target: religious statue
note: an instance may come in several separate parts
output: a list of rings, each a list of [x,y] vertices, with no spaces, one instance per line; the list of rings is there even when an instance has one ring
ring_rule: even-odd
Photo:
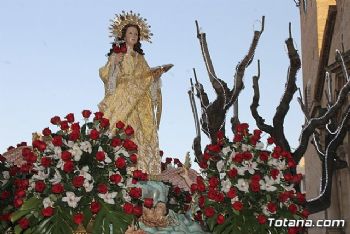
[[[162,100],[161,101],[160,77],[163,73],[168,71],[173,65],[170,64],[154,68],[150,68],[145,59],[140,41],[144,40],[150,42],[151,33],[146,20],[139,15],[132,12],[124,13],[116,16],[110,28],[115,40],[108,56],[108,61],[99,71],[100,75],[105,87],[105,96],[99,105],[99,108],[110,121],[111,131],[119,120],[133,127],[135,134],[133,139],[138,146],[138,159],[137,168],[151,175],[157,175],[161,173],[161,161],[159,153],[158,129],[160,121]]]

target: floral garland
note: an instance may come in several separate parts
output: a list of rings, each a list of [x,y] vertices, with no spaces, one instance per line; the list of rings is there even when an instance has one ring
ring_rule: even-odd
[[[124,233],[128,226],[135,221],[137,217],[142,216],[142,189],[137,187],[137,181],[148,181],[148,175],[138,170],[131,171],[137,162],[137,145],[131,140],[134,133],[133,128],[121,122],[116,123],[115,134],[110,132],[109,120],[103,117],[103,113],[96,112],[92,122],[88,122],[92,111],[84,110],[82,114],[85,122],[82,126],[75,121],[74,114],[70,113],[62,120],[57,115],[51,119],[51,123],[60,129],[54,133],[47,127],[42,131],[43,137],[32,142],[33,147],[25,147],[22,151],[22,156],[26,163],[22,168],[22,172],[17,174],[24,178],[14,181],[15,187],[13,206],[16,210],[11,215],[11,221],[15,223],[15,232],[19,233],[25,230],[42,233],[71,233],[80,225],[86,228],[90,225],[93,233],[102,233],[111,229],[115,233]],[[34,172],[28,180],[23,172]],[[7,192],[6,187],[1,186],[1,195]],[[9,165],[2,164],[0,166],[13,170]],[[150,199],[146,200],[146,205],[150,207]]]
[[[248,131],[248,124],[237,125],[233,142],[229,142],[220,131],[217,135],[218,144],[207,146],[203,156],[203,160],[198,163],[203,170],[202,176],[197,177],[196,183],[191,185],[192,196],[196,198],[199,209],[195,214],[195,219],[208,227],[214,233],[222,233],[225,229],[232,233],[298,233],[301,229],[297,227],[279,228],[268,225],[268,218],[297,220],[298,219],[305,219],[309,213],[303,206],[306,195],[295,191],[295,185],[299,183],[302,178],[301,174],[292,175],[291,169],[295,169],[296,165],[290,153],[277,146],[273,146],[274,142],[272,138],[268,138],[268,145],[274,149],[268,152],[260,141],[262,131],[255,129],[252,135]]]

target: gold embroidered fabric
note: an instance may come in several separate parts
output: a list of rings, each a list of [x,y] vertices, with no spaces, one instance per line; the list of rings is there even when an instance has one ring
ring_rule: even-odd
[[[111,94],[106,93],[104,98],[99,105],[99,109],[104,113],[104,116],[110,120],[111,128],[115,128],[115,123],[120,120],[134,128],[135,134],[133,139],[138,146],[138,159],[137,168],[151,175],[158,175],[161,171],[161,161],[159,153],[159,145],[157,129],[159,125],[161,105],[160,92],[159,81],[159,77],[155,77],[143,56],[133,52],[125,54],[122,62],[118,64],[119,68],[116,84],[115,92]],[[104,67],[100,68],[100,76],[105,85],[105,90],[108,85],[108,78],[109,70],[112,65],[111,62],[113,53]],[[157,93],[156,98],[152,96],[152,90],[156,87]]]

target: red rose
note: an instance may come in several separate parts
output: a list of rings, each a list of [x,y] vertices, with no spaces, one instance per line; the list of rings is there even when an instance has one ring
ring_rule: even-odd
[[[298,211],[298,207],[294,204],[290,204],[288,208],[289,211],[293,214],[294,214]]]
[[[82,213],[78,213],[74,215],[73,218],[74,223],[78,224],[78,225],[82,223],[84,219],[84,215]]]
[[[118,169],[122,169],[126,166],[126,162],[124,158],[122,157],[118,157],[116,161],[115,160],[115,165]]]
[[[123,129],[125,126],[125,124],[123,122],[119,121],[116,123],[116,127],[119,129]]]
[[[137,179],[140,179],[143,173],[141,170],[134,170],[133,173],[133,177]]]
[[[200,168],[205,169],[209,168],[208,167],[208,165],[206,161],[202,160],[202,162],[201,160],[199,164]]]
[[[241,153],[237,153],[232,160],[237,163],[242,163],[243,159],[243,155]]]
[[[39,151],[43,152],[46,148],[46,143],[40,140],[34,140],[32,143],[33,147],[38,149]]]
[[[15,208],[20,208],[18,207],[22,206],[23,202],[23,200],[19,198],[15,198],[17,199],[14,199],[14,204]]]
[[[80,134],[79,130],[73,130],[69,135],[69,140],[72,141],[76,141],[80,138]]]
[[[137,145],[132,141],[128,139],[125,139],[123,145],[124,148],[130,151],[138,150],[137,149]]]
[[[238,132],[242,133],[247,130],[248,130],[249,126],[247,123],[240,123],[242,124],[237,124],[235,127],[236,132]]]
[[[301,213],[301,215],[305,218],[307,218],[310,214],[310,212],[306,209],[304,209]]]
[[[141,197],[142,195],[142,189],[140,188],[131,188],[129,192],[129,195],[133,198],[137,199]]]
[[[61,121],[60,117],[59,116],[56,116],[52,117],[50,122],[54,125],[58,125]]]
[[[267,221],[267,219],[265,215],[261,214],[257,216],[257,221],[258,219],[259,224],[265,224]]]
[[[46,207],[48,208],[44,208],[41,210],[41,214],[45,217],[49,217],[53,215],[54,213],[54,209],[51,207]]]
[[[93,114],[95,115],[94,120],[100,120],[103,116],[104,114],[101,112],[97,112]]]
[[[200,208],[203,208],[205,203],[205,197],[204,196],[200,196],[198,199],[198,204]]]
[[[240,134],[235,134],[234,137],[233,142],[241,142],[243,140],[243,136]]]
[[[91,130],[90,134],[90,138],[93,140],[97,140],[99,137],[99,133],[100,135],[99,131],[96,130],[96,129],[92,129],[94,130]]]
[[[239,201],[235,201],[232,205],[232,208],[238,211],[240,211],[243,207],[243,203]]]
[[[41,181],[36,181],[35,184],[35,191],[39,192],[40,193],[41,193],[45,190],[46,186],[44,182],[40,180]]]
[[[259,153],[259,157],[261,161],[267,161],[268,160],[268,156],[269,156],[268,152],[264,151],[263,151]]]
[[[41,160],[41,164],[42,166],[47,168],[48,167],[50,166],[52,161],[51,158],[46,157],[42,157]]]
[[[284,179],[287,181],[291,181],[293,179],[293,175],[291,173],[288,173],[284,174]]]
[[[67,161],[64,163],[63,170],[67,173],[69,173],[73,171],[74,169],[74,165],[72,161]]]
[[[268,145],[269,144],[273,144],[275,142],[273,138],[271,137],[270,136],[267,140]]]
[[[143,211],[141,206],[134,206],[133,209],[133,213],[134,215],[139,217],[140,216],[141,216]]]
[[[237,196],[237,192],[236,189],[231,187],[229,191],[227,193],[227,197],[231,199]]]
[[[133,208],[134,208],[132,204],[127,202],[128,203],[125,203],[123,207],[123,211],[127,214],[132,214],[133,212]]]
[[[204,211],[205,216],[209,217],[207,218],[213,217],[215,213],[215,209],[212,207],[206,207]]]
[[[110,176],[110,180],[116,184],[120,183],[122,179],[122,176],[118,174],[114,174]]]
[[[105,159],[105,152],[101,151],[99,151],[96,153],[96,157],[97,161],[104,161]]]
[[[153,206],[153,199],[151,198],[145,198],[144,201],[144,206],[148,208],[152,208]]]
[[[253,156],[252,155],[250,152],[245,152],[242,154],[243,158],[243,159],[248,160],[252,159]]]
[[[228,177],[230,178],[234,178],[238,173],[237,169],[235,168],[233,168],[227,172]]]
[[[220,152],[221,150],[221,149],[220,145],[216,145],[218,144],[214,145],[208,145],[207,148],[209,151],[216,152]]]
[[[130,136],[134,134],[134,129],[130,126],[129,125],[124,129],[126,130],[124,130],[126,135]]]
[[[0,196],[0,199],[3,200],[7,199],[10,195],[10,192],[6,191],[3,191]]]
[[[224,223],[225,219],[225,216],[221,214],[220,213],[217,217],[217,224],[219,224],[219,225]]]
[[[52,140],[52,144],[55,146],[59,146],[59,147],[63,145],[62,136],[61,136],[57,135],[59,136],[54,136]]]
[[[52,192],[57,194],[60,193],[64,192],[64,186],[61,184],[60,183],[52,185],[51,190]]]
[[[181,191],[179,187],[175,187],[173,191],[174,191],[175,195],[179,195]]]
[[[277,207],[275,203],[271,202],[270,201],[267,205],[267,210],[271,213],[275,213],[277,211]]]
[[[305,196],[306,195],[299,192],[297,192],[296,197],[298,199],[299,203],[304,203],[306,201]]]
[[[121,146],[122,144],[122,143],[121,139],[117,138],[113,138],[111,142],[111,146],[114,147]]]
[[[296,163],[293,159],[289,159],[291,160],[288,160],[288,165],[287,163],[288,167],[289,168],[295,168],[296,167]]]
[[[213,176],[213,178],[212,176],[209,180],[209,187],[214,188],[218,186],[219,184],[219,179],[218,178]]]
[[[28,228],[30,223],[28,219],[24,217],[20,219],[18,223],[21,229],[24,230]]]
[[[79,123],[73,123],[70,128],[71,128],[72,131],[80,131],[80,127]]]
[[[260,191],[260,187],[259,180],[252,180],[250,184],[249,184],[252,191],[253,192],[258,192]]]
[[[72,183],[74,187],[78,188],[83,186],[84,182],[84,180],[85,180],[83,176],[77,176],[73,177]]]
[[[25,197],[26,196],[26,192],[23,190],[18,190],[15,192],[15,196],[20,197],[18,198]]]
[[[70,113],[65,117],[69,123],[73,123],[74,121],[74,114],[72,113]]]
[[[51,130],[49,128],[45,128],[45,130],[44,128],[42,132],[44,136],[47,136],[51,135]]]
[[[90,209],[93,214],[94,214],[98,213],[101,208],[101,206],[99,202],[95,201],[93,201],[92,203],[91,201]]]
[[[191,193],[195,193],[198,189],[198,187],[196,183],[192,183],[194,184],[191,184],[191,189],[190,187]]]
[[[60,127],[62,130],[66,130],[70,128],[69,127],[68,121],[61,121],[60,123]]]
[[[280,171],[277,169],[271,169],[270,174],[273,179],[276,180],[278,175],[279,175]]]
[[[97,188],[98,192],[104,194],[108,192],[108,188],[106,184],[100,183],[102,184],[99,184]]]
[[[130,159],[132,163],[136,164],[137,162],[137,155],[136,154],[132,154],[131,156],[130,154]]]
[[[89,110],[83,110],[82,112],[82,116],[87,119],[90,117],[91,113],[91,111]]]
[[[63,151],[61,154],[61,158],[63,161],[67,161],[71,160],[72,156],[72,154],[68,151]]]
[[[103,128],[107,128],[110,124],[109,120],[105,118],[101,118],[100,123],[100,127]]]
[[[257,136],[261,137],[260,136],[262,133],[263,132],[259,129],[255,129],[253,132],[253,135]]]

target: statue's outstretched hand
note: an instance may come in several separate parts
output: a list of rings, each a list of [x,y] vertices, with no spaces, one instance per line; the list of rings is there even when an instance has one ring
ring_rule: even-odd
[[[162,70],[164,73],[170,70],[174,65],[172,64],[166,64],[160,67],[162,67]]]

